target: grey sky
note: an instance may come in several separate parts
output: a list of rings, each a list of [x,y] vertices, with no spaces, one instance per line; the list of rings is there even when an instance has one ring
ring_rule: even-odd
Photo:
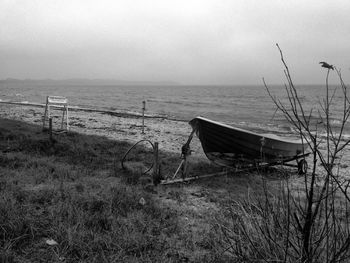
[[[324,83],[325,71],[318,66],[318,61],[326,61],[342,69],[346,81],[350,76],[350,1],[288,0],[124,0],[0,0],[0,79],[7,78],[110,78],[128,80],[167,81],[176,81],[185,84],[261,84],[262,76],[270,83],[280,83],[284,81],[281,62],[275,43],[279,43],[284,53],[296,82],[301,83]]]

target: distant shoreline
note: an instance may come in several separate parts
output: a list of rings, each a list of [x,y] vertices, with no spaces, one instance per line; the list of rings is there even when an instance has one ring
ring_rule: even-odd
[[[173,81],[133,81],[113,79],[82,79],[78,78],[64,79],[22,79],[9,78],[5,79],[1,79],[0,82],[2,84],[24,84],[47,85],[136,85],[145,86],[150,85],[155,86],[168,85],[181,85],[183,84]]]
[[[142,118],[142,113],[136,112],[127,112],[108,110],[99,109],[74,106],[68,106],[68,110],[71,111],[78,111],[91,112],[102,113],[112,115],[117,117],[126,118],[131,118],[129,117],[138,118]],[[23,102],[4,101],[0,100],[0,104],[6,104],[22,106],[27,106],[44,108],[47,104],[29,102],[21,101]],[[144,114],[144,118],[147,119],[164,119],[172,121],[186,122],[188,121],[172,118],[170,118],[166,116],[160,115],[156,115]],[[58,108],[62,108],[62,106],[54,106],[52,107]]]
[[[145,80],[137,81],[128,80],[108,79],[86,79],[80,78],[58,79],[27,79],[8,78],[4,79],[0,79],[0,84],[5,84],[12,85],[10,84],[33,85],[53,85],[86,86],[150,86],[209,86],[218,87],[223,86],[225,87],[230,86],[234,87],[235,86],[264,86],[263,82],[255,83],[195,83],[185,83],[174,81],[149,81]],[[296,83],[295,86],[299,87],[314,86],[324,86],[324,83]],[[283,83],[268,83],[268,86],[279,86],[283,85]],[[330,86],[337,86],[339,83],[330,83]]]

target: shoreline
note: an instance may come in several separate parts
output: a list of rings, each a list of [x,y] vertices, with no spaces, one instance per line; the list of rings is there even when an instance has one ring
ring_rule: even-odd
[[[105,136],[111,139],[131,142],[132,143],[146,139],[154,142],[158,141],[160,150],[162,150],[180,154],[182,145],[186,142],[192,130],[191,126],[185,121],[169,119],[162,117],[148,115],[145,119],[144,134],[142,134],[142,115],[136,114],[113,111],[97,110],[82,108],[69,107],[69,119],[70,131],[87,134]],[[20,120],[25,122],[42,126],[42,120],[45,104],[21,103],[14,103],[0,102],[0,117],[4,117],[10,119]],[[53,110],[53,127],[58,127],[61,118],[59,109]],[[194,151],[198,153],[202,152],[200,141],[196,138],[191,144]]]
[[[159,143],[159,150],[178,154],[180,163],[181,148],[186,142],[192,130],[191,126],[187,122],[178,120],[149,116],[145,119],[144,134],[142,134],[142,115],[108,111],[95,111],[92,109],[87,110],[76,108],[71,109],[69,119],[70,131],[91,135],[104,136],[110,139],[135,143],[142,140],[147,140]],[[4,117],[9,119],[20,120],[25,122],[42,126],[42,119],[44,112],[44,105],[24,103],[10,103],[0,102],[0,117]],[[350,150],[347,146],[343,152],[340,159],[338,173],[344,176],[350,178],[350,172],[348,168],[350,161]],[[190,146],[192,151],[194,152],[193,157],[201,159],[210,162],[205,155],[198,137],[194,136]],[[53,127],[58,127],[61,119],[59,109],[54,110]],[[317,173],[320,174],[324,172],[319,162],[317,165]],[[310,171],[312,163],[311,154],[307,159]],[[320,147],[321,151],[326,151],[326,146],[324,142]]]
[[[122,111],[110,110],[106,110],[95,108],[89,108],[77,106],[72,106],[68,105],[68,110],[71,111],[76,111],[95,112],[113,115],[114,116],[129,118],[140,118],[144,117],[146,119],[165,119],[175,121],[184,122],[188,122],[185,120],[178,119],[174,118],[171,118],[165,115],[156,115],[146,114],[146,112],[143,116],[142,113],[136,112]],[[0,104],[4,104],[21,106],[36,107],[44,108],[47,104],[31,102],[24,101],[20,102],[10,101],[4,101],[0,100]],[[62,106],[54,105],[50,106],[57,109],[62,109]]]

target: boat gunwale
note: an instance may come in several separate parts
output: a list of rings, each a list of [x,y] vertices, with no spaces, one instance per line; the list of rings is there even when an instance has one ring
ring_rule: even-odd
[[[204,121],[221,126],[229,129],[246,133],[259,137],[261,137],[276,141],[287,143],[303,145],[305,144],[301,141],[303,140],[296,140],[284,138],[274,134],[261,134],[257,133],[247,130],[228,125],[220,122],[211,120],[204,117],[198,116],[196,117],[190,121],[190,125],[192,121],[198,119]]]

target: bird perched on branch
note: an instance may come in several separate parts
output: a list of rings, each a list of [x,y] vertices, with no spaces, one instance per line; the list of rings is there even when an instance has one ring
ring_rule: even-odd
[[[334,70],[334,66],[329,64],[326,62],[319,62],[319,64],[323,64],[320,66],[325,68]]]

